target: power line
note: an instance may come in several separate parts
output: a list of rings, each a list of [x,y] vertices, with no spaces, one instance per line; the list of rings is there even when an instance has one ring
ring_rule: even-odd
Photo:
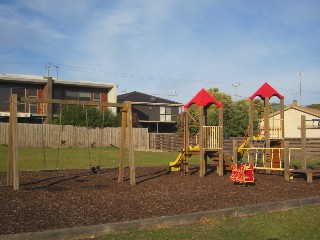
[[[0,61],[0,66],[15,67],[20,67],[41,66],[45,65],[47,72],[47,75],[50,75],[50,70],[51,66],[55,66],[57,73],[57,79],[58,77],[59,71],[70,71],[83,72],[96,73],[104,75],[113,76],[122,78],[139,79],[146,80],[144,79],[159,80],[170,83],[170,82],[174,83],[191,84],[207,84],[218,83],[225,84],[225,81],[211,80],[213,81],[203,80],[199,80],[184,78],[180,78],[157,76],[151,75],[137,74],[121,72],[113,71],[102,69],[86,67],[70,65],[55,63],[49,63],[49,65],[46,65],[43,63],[1,63]],[[238,84],[244,87],[248,87],[252,88],[261,86],[261,84],[240,81],[236,84]],[[276,88],[283,92],[296,93],[296,89],[280,88]],[[309,90],[304,90],[304,92],[308,92],[310,94],[319,94],[320,91]],[[302,95],[302,89],[300,84],[299,91],[300,95]],[[231,86],[235,87],[233,83]],[[238,94],[236,92],[236,97]]]

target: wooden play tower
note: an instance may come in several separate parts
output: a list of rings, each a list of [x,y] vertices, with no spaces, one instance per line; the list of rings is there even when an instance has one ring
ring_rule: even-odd
[[[254,153],[255,151],[250,151],[250,159],[249,157],[250,164],[255,164],[255,169],[264,169],[268,171],[273,170],[283,170],[282,162],[283,160],[284,134],[284,96],[278,92],[266,82],[249,98],[249,129],[250,145],[250,149],[254,149],[256,144],[257,139],[253,133],[253,109],[254,111],[253,102],[254,98],[258,96],[264,101],[264,125],[259,134],[262,135],[265,143],[264,145],[263,158],[261,165],[257,165],[257,160]],[[269,109],[270,98],[274,96],[280,98],[280,118],[270,120],[270,107]]]
[[[201,178],[206,175],[207,158],[217,154],[219,160],[218,162],[217,171],[220,176],[223,175],[223,104],[218,101],[212,96],[204,89],[201,89],[184,107],[186,110],[193,105],[199,106],[199,135],[198,139],[199,151],[199,174]],[[218,126],[207,126],[207,109],[213,104],[218,107],[218,115],[219,117]],[[184,154],[188,156],[189,142],[189,135],[188,118],[188,114],[184,114],[184,120],[185,124],[184,129]]]

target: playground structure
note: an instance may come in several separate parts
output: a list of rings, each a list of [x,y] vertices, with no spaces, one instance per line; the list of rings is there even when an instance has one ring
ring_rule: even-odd
[[[135,173],[134,154],[132,140],[132,109],[131,102],[118,103],[96,102],[83,101],[67,100],[45,99],[25,98],[17,99],[17,94],[10,95],[10,113],[8,137],[8,150],[7,173],[7,185],[12,186],[14,190],[19,190],[19,170],[18,155],[19,149],[17,125],[17,107],[20,102],[27,103],[42,104],[42,108],[50,111],[52,104],[69,105],[94,106],[103,108],[112,107],[117,107],[121,108],[121,137],[120,148],[119,165],[118,182],[123,182],[124,176],[124,162],[125,160],[126,144],[128,149],[128,156],[130,176],[130,185],[136,185]],[[98,169],[91,169],[95,171]]]
[[[183,147],[181,151],[175,161],[169,163],[169,171],[181,171],[181,166],[186,174],[188,171],[188,161],[192,155],[199,155],[199,174],[201,178],[206,175],[207,158],[218,158],[217,169],[218,174],[221,176],[223,175],[224,162],[223,159],[223,104],[218,101],[207,92],[206,90],[202,89],[184,106],[185,111],[182,113],[183,117]],[[196,146],[190,146],[189,131],[189,115],[187,111],[189,107],[194,104],[199,107],[199,119],[198,128],[199,126],[198,145]],[[218,126],[207,126],[207,113],[208,109],[213,103],[218,109]]]
[[[285,179],[289,181],[294,174],[299,173],[306,174],[308,182],[312,182],[313,176],[320,176],[320,169],[307,169],[307,156],[306,151],[307,147],[306,138],[306,121],[312,121],[313,128],[319,128],[320,119],[306,120],[304,115],[301,116],[301,148],[289,148],[289,142],[284,140],[284,97],[274,89],[267,83],[264,83],[253,95],[249,97],[249,136],[238,148],[234,148],[234,157],[236,152],[242,152],[243,154],[247,154],[247,163],[254,166],[254,169],[261,170],[265,170],[266,174],[272,171],[283,171]],[[258,95],[264,102],[264,124],[263,129],[260,129],[260,135],[254,137],[253,130],[253,99]],[[280,99],[280,119],[274,119],[274,117],[270,123],[269,101],[274,95]],[[291,152],[294,150],[301,150],[301,167],[297,169],[290,168],[291,156]],[[233,146],[237,146],[236,142]]]
[[[248,179],[254,180],[253,173],[253,169],[260,171],[261,170],[271,174],[271,171],[283,171],[286,179],[295,172],[306,173],[309,182],[312,182],[312,176],[316,176],[320,171],[316,170],[306,169],[306,154],[305,131],[302,126],[302,148],[303,164],[301,169],[295,170],[286,169],[286,163],[289,167],[290,161],[290,152],[298,149],[289,149],[284,140],[284,97],[266,82],[252,95],[249,98],[249,116],[248,137],[244,137],[242,142],[238,144],[237,140],[233,140],[233,149],[231,154],[223,145],[223,105],[219,102],[203,89],[192,99],[184,106],[185,111],[182,113],[183,117],[182,125],[183,129],[183,147],[177,158],[173,161],[169,163],[169,171],[181,171],[188,172],[188,163],[191,156],[195,155],[199,155],[199,174],[202,178],[206,174],[207,158],[211,158],[216,166],[219,176],[223,175],[224,169],[229,169],[238,174],[240,172],[243,177],[246,170],[253,174]],[[190,146],[189,141],[189,128],[188,123],[189,117],[188,108],[193,104],[199,107],[199,130],[197,146]],[[254,135],[253,126],[254,122],[253,117],[254,106],[253,101],[256,97],[260,97],[264,103],[264,109],[263,107],[264,116],[263,120],[264,124],[257,136]],[[218,108],[219,116],[219,126],[207,126],[207,110],[211,104],[215,104]],[[270,122],[270,98],[277,97],[280,101],[280,105],[279,109],[280,115],[280,120],[273,117]],[[313,119],[313,126],[319,127],[320,120]],[[234,178],[233,182],[238,180],[243,183],[243,178]],[[247,164],[241,167],[239,160]],[[284,162],[287,158],[287,163]]]
[[[218,157],[217,172],[221,177],[225,168],[231,169],[231,165],[236,164],[246,153],[248,157],[248,164],[253,165],[255,169],[265,170],[269,172],[272,170],[284,170],[282,162],[284,133],[284,97],[280,94],[267,83],[264,83],[253,95],[249,97],[249,125],[248,127],[249,137],[243,139],[239,147],[236,140],[234,140],[233,147],[233,152],[229,152],[223,148],[223,105],[215,99],[203,89],[183,107],[187,109],[193,104],[197,105],[200,109],[199,114],[199,145],[195,147],[189,146],[188,116],[187,111],[183,113],[184,119],[184,141],[183,148],[175,161],[169,163],[169,169],[172,171],[179,171],[181,166],[185,166],[184,171],[188,172],[188,161],[192,155],[199,154],[200,156],[199,162],[200,176],[204,176],[208,157],[214,160]],[[263,134],[256,136],[253,133],[253,100],[258,95],[264,102],[264,123]],[[277,121],[273,120],[272,124],[269,123],[269,101],[272,96],[277,96],[280,100],[280,105],[281,119]],[[206,126],[207,122],[206,116],[208,107],[213,103],[219,108],[219,126]]]
[[[266,82],[252,95],[249,98],[249,124],[248,128],[249,132],[249,136],[244,143],[239,146],[238,151],[246,153],[248,157],[247,162],[252,165],[258,170],[265,170],[269,173],[273,170],[284,170],[283,163],[284,132],[284,97]],[[253,101],[257,96],[261,98],[264,102],[264,125],[262,129],[260,129],[258,136],[254,136],[253,131],[253,114],[254,108]],[[270,98],[275,96],[279,98],[280,102],[280,119],[272,119],[271,125],[270,122],[269,116],[270,114],[270,107],[269,109]]]

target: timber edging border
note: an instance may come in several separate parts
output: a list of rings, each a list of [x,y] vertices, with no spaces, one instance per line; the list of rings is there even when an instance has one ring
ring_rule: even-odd
[[[203,219],[211,219],[225,217],[241,217],[259,214],[265,212],[270,212],[280,210],[286,210],[296,208],[307,205],[315,205],[320,204],[320,196],[319,196],[281,201],[252,205],[207,211],[203,212],[194,213],[170,216],[165,216],[153,218],[129,221],[94,225],[60,229],[48,230],[40,232],[32,232],[4,235],[0,235],[0,240],[21,240],[19,239],[28,240],[38,240],[36,239],[56,240],[60,239],[62,240],[78,238],[76,239],[88,238],[114,232],[118,232],[132,230],[140,230],[157,227],[158,226],[173,226],[196,223]]]

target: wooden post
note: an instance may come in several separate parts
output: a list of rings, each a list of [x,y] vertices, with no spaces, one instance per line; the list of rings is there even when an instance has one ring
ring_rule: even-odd
[[[306,117],[305,115],[301,115],[301,144],[302,160],[302,170],[306,170],[307,165],[306,158]]]
[[[272,162],[270,151],[270,134],[269,117],[269,97],[265,97],[264,103],[265,101],[264,110],[264,129],[266,145],[267,150],[265,152],[265,158],[267,162],[267,166],[270,167],[271,167],[271,160]],[[266,173],[270,173],[271,172],[270,170],[266,170]]]
[[[253,100],[249,99],[249,134],[250,140],[253,140]]]
[[[203,176],[205,176],[207,172],[208,159],[208,155],[205,149],[203,149]],[[202,126],[208,126],[208,116],[207,118],[208,110],[208,106],[204,106],[203,109],[203,117]],[[204,146],[208,147],[208,143],[207,134],[206,137],[203,133],[203,135],[202,142],[206,141],[206,143],[202,146]],[[207,131],[206,130],[206,135],[207,133]]]
[[[204,177],[204,156],[205,152],[203,148],[203,139],[204,139],[203,135],[204,117],[204,107],[202,106],[200,106],[199,120],[199,175],[200,177]]]
[[[222,176],[224,171],[224,167],[223,150],[223,108],[219,108],[219,124],[220,128],[219,139],[219,144],[221,149],[219,151],[219,165],[218,172],[219,176]]]
[[[289,141],[285,141],[284,144],[284,177],[286,181],[289,181],[290,180],[289,169]]]
[[[248,128],[249,134],[249,147],[252,147],[252,142],[250,142],[254,139],[253,130],[253,100],[249,99],[249,124]],[[254,156],[252,155],[250,150],[248,150],[249,163],[252,164],[253,164],[254,160]]]
[[[266,148],[270,148],[270,134],[269,117],[269,97],[267,97],[265,98],[264,115],[264,128],[266,144]]]
[[[126,134],[127,116],[127,106],[125,105],[126,106],[121,109],[121,134],[120,141],[121,139],[120,146],[120,150],[119,167],[119,171],[118,182],[123,182],[124,174],[124,163],[125,159],[126,143]]]
[[[281,135],[281,146],[279,147],[284,148],[285,131],[284,126],[284,98],[283,98],[281,99],[280,100],[280,119]],[[284,150],[280,150],[280,156],[284,156]],[[282,160],[281,158],[280,161]]]
[[[237,164],[237,156],[238,152],[237,149],[238,146],[237,139],[233,139],[233,158],[232,156],[233,160],[233,164]]]
[[[13,96],[18,96],[15,94],[13,95],[11,95],[9,99],[10,109],[9,127],[8,132],[8,149],[7,168],[7,186],[12,186],[13,184],[13,138],[12,123],[14,120],[12,114],[10,113],[14,111],[13,108],[12,104],[13,98]]]
[[[17,133],[18,135],[17,126],[17,96],[18,95],[14,94],[10,96],[10,113],[8,137],[8,159],[7,180],[7,185],[9,186],[13,186],[14,191],[15,190],[19,190],[19,177],[18,150],[18,138]]]
[[[126,102],[128,111],[127,114],[127,119],[128,135],[127,139],[128,141],[129,159],[129,163],[130,181],[130,185],[136,185],[135,170],[134,147],[133,149],[133,135],[132,116],[132,106],[131,102]]]
[[[280,121],[281,131],[282,139],[286,138],[285,137],[284,121],[284,99],[282,99],[284,98],[280,99]]]
[[[53,90],[53,82],[52,77],[45,77],[47,80],[47,82],[44,88],[44,99],[49,100],[49,102],[52,98]],[[47,124],[52,122],[53,110],[53,105],[52,103],[48,103],[47,104],[43,105],[46,106],[45,112],[43,108],[43,110],[46,114],[47,115],[44,121],[44,123],[46,123]]]
[[[189,145],[189,120],[187,112],[185,112],[183,113],[184,129],[184,142],[183,151],[185,164],[184,169],[185,173],[189,171],[189,167],[187,161],[187,153]]]

